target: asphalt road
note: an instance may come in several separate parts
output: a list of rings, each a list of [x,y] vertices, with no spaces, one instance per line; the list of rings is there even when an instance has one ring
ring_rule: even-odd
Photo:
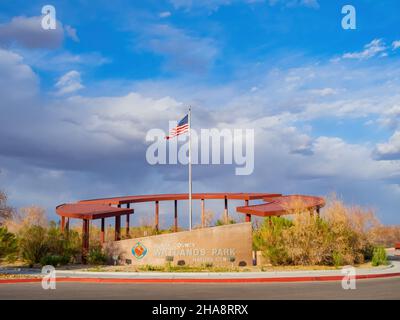
[[[74,283],[57,283],[55,290],[43,290],[40,283],[6,284],[0,284],[0,299],[123,299],[139,299],[143,300],[150,299],[175,299],[179,300],[190,299],[209,299],[213,300],[248,299],[400,299],[400,278],[389,278],[385,279],[358,280],[356,290],[343,290],[340,282],[278,283],[253,283],[247,284],[243,283],[199,284],[181,284],[177,283],[163,284],[116,284]]]

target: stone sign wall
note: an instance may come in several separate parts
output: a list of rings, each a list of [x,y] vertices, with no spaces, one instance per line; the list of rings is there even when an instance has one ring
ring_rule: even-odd
[[[199,229],[194,230],[125,240],[111,242],[107,244],[108,249],[113,251],[115,255],[119,255],[120,262],[124,264],[141,265],[165,265],[168,261],[174,265],[187,265],[196,266],[208,264],[215,266],[252,266],[252,230],[251,223],[240,223],[236,224]]]

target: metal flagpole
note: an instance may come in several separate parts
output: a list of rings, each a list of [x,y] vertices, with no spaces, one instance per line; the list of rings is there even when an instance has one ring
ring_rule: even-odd
[[[189,124],[189,164],[188,162],[189,170],[189,229],[191,232],[192,228],[192,172],[191,145],[191,106],[189,106],[188,120]]]

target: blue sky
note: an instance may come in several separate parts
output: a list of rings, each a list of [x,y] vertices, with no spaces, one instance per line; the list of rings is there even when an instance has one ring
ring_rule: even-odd
[[[400,4],[397,0],[332,1],[328,0],[266,0],[66,1],[5,1],[0,6],[0,186],[9,193],[12,204],[19,207],[36,204],[46,207],[52,218],[56,204],[86,198],[139,193],[186,192],[185,170],[178,166],[149,166],[145,159],[146,144],[145,135],[148,129],[167,127],[168,121],[180,117],[189,103],[194,106],[194,127],[220,127],[227,123],[256,129],[255,173],[247,177],[235,177],[231,169],[221,166],[195,168],[195,191],[264,191],[323,195],[335,192],[347,202],[375,208],[380,218],[387,223],[399,223],[400,187],[400,22],[398,15]],[[40,28],[41,8],[46,4],[55,5],[58,23],[57,30],[45,31]],[[341,9],[344,4],[354,5],[357,13],[357,30],[343,30]],[[169,209],[162,209],[167,223]]]

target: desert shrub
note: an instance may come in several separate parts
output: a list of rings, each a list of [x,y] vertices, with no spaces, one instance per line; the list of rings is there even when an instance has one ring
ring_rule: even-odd
[[[233,219],[231,218],[230,217],[226,223],[225,219],[218,219],[215,224],[215,226],[219,226],[231,224],[235,224],[237,222]]]
[[[96,245],[92,247],[91,247],[88,254],[87,259],[89,264],[100,265],[104,264],[106,263],[108,259],[101,246],[100,245]]]
[[[18,251],[17,242],[16,236],[8,231],[6,227],[0,227],[0,259],[13,260],[17,259],[16,258],[17,252]]]
[[[261,250],[265,258],[272,264],[276,265],[288,263],[288,258],[289,259],[287,250],[283,236],[283,232],[292,226],[292,222],[287,219],[279,217],[273,217],[270,219],[264,219],[264,220],[259,230],[255,230],[253,238],[253,246],[255,250]]]
[[[206,227],[210,227],[212,224],[215,214],[212,210],[206,209],[204,213],[204,224]]]
[[[290,264],[297,265],[333,265],[356,264],[361,263],[371,258],[373,248],[370,234],[371,230],[376,224],[376,219],[372,212],[358,207],[347,207],[341,202],[334,198],[324,210],[323,218],[313,214],[298,203],[290,205],[289,212],[293,215],[293,219],[279,218],[265,219],[261,226],[255,230],[253,238],[253,245],[256,250],[261,250],[264,257],[270,263],[274,265]]]
[[[11,233],[17,234],[21,231],[32,226],[40,226],[47,229],[48,223],[44,209],[40,207],[36,206],[31,206],[29,207],[22,208],[13,214],[13,216],[5,221],[4,224],[8,229]]]
[[[371,236],[373,240],[374,245],[379,246],[389,247],[393,247],[395,244],[400,242],[400,227],[399,225],[395,226],[391,226],[377,225],[371,231]]]
[[[288,256],[288,260],[293,264],[306,265],[333,264],[329,260],[333,253],[329,251],[328,246],[333,237],[329,234],[329,228],[328,224],[317,216],[311,216],[310,214],[304,213],[294,217],[292,226],[283,232],[283,239]]]
[[[20,234],[20,253],[22,258],[29,263],[30,267],[35,264],[40,263],[41,259],[46,256],[49,252],[49,248],[47,240],[47,231],[45,227],[35,225],[25,228]]]
[[[345,264],[361,263],[372,258],[373,242],[372,244],[371,230],[379,223],[374,214],[371,210],[366,210],[357,206],[353,207],[347,207],[340,201],[335,198],[330,201],[330,202],[326,209],[324,209],[324,218],[328,224],[332,239],[330,245],[334,250],[342,255]]]
[[[164,266],[156,266],[150,265],[146,264],[148,265],[140,266],[137,268],[141,271],[162,271],[164,270]]]
[[[25,226],[23,229],[19,230],[18,236],[20,245],[19,246],[20,255],[22,259],[28,262],[31,266],[35,264],[46,264],[47,261],[50,265],[68,264],[68,263],[76,260],[81,251],[80,245],[81,241],[78,232],[72,231],[62,233],[55,223],[51,222],[49,226],[45,227],[38,225]]]
[[[344,265],[344,260],[342,254],[339,252],[333,251],[332,256],[333,264],[336,268],[337,267]]]
[[[16,234],[19,241],[19,254],[22,259],[28,262],[30,266],[40,262],[43,257],[48,254],[49,250],[47,238],[47,221],[44,209],[34,206],[22,208],[13,216],[13,218],[6,221],[6,226]]]
[[[76,261],[81,252],[81,238],[77,232],[73,230],[68,231],[63,233],[57,225],[52,221],[47,229],[47,240],[48,251],[52,254],[49,256],[60,257],[60,264],[67,264]]]
[[[15,235],[15,244],[12,240],[6,247],[16,252],[15,257],[19,257],[27,262],[31,265],[48,262],[54,265],[65,264],[76,261],[81,251],[81,240],[80,233],[74,230],[62,233],[58,225],[53,221],[48,223],[44,209],[37,206],[23,207],[4,221],[4,227],[10,233]],[[3,235],[6,235],[5,231],[1,231]],[[0,242],[0,251],[2,246]]]
[[[40,259],[40,264],[43,266],[47,265],[51,265],[55,267],[68,264],[70,260],[70,257],[66,255],[60,256],[62,255],[53,255],[49,254],[47,255],[46,255]]]
[[[387,265],[388,263],[387,255],[385,249],[382,247],[375,247],[373,251],[372,260],[372,265],[375,266],[383,265]]]

